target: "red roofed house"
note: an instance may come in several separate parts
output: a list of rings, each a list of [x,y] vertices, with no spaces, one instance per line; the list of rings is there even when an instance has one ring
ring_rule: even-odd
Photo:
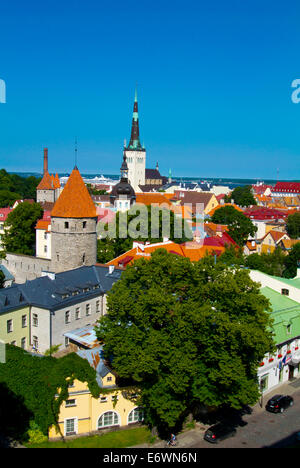
[[[276,209],[258,206],[253,206],[243,211],[244,215],[248,217],[258,229],[256,233],[254,238],[261,239],[265,236],[268,230],[267,227],[270,221],[276,222],[286,220],[287,214],[285,211]],[[249,237],[249,240],[252,240],[253,238]]]
[[[36,231],[36,257],[43,258],[51,259],[51,215],[49,211],[43,211],[43,218],[38,221],[35,227]]]
[[[4,223],[6,220],[8,215],[13,209],[9,207],[7,208],[0,208],[0,250],[3,250],[2,239],[2,235],[3,235],[5,231],[4,227]]]
[[[277,182],[274,187],[273,187],[271,192],[271,196],[277,197],[288,196],[295,196],[300,195],[300,182]]]

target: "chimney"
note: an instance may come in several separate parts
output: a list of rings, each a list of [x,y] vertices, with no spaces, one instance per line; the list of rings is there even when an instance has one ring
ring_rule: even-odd
[[[44,148],[44,161],[43,174],[47,173],[48,171],[48,148]]]

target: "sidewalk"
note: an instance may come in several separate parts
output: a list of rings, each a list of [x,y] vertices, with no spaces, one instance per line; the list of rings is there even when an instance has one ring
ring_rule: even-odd
[[[265,405],[268,400],[273,396],[277,394],[283,394],[292,395],[296,392],[300,390],[300,377],[292,381],[288,381],[275,387],[271,390],[263,394],[263,398],[257,404],[252,407],[253,413],[265,411]],[[187,430],[177,435],[177,447],[182,448],[189,447],[198,443],[199,441],[199,436],[203,434],[207,429],[210,426],[199,423],[196,423],[194,429]],[[147,443],[135,446],[130,448],[164,448],[166,445],[166,441],[159,440],[159,441],[153,444],[147,444]]]

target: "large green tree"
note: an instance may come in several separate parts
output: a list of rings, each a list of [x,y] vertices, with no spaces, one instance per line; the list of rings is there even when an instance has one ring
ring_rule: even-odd
[[[259,397],[257,378],[257,368],[265,353],[275,350],[270,330],[271,320],[267,310],[270,303],[260,292],[259,285],[251,280],[248,271],[236,268],[230,269],[224,264],[207,257],[196,263],[159,249],[147,260],[141,258],[123,272],[121,280],[116,283],[108,295],[108,312],[99,322],[96,332],[99,339],[105,342],[105,355],[118,375],[131,381],[140,388],[139,404],[144,405],[147,423],[168,431],[189,413],[203,404],[218,407],[225,405],[237,409],[246,404],[254,404]]]
[[[16,174],[10,174],[4,169],[0,169],[0,207],[5,207],[10,206],[18,199],[36,199],[36,188],[41,179],[33,176],[26,177],[22,177]]]
[[[283,276],[287,278],[293,278],[296,276],[297,272],[297,268],[300,268],[300,242],[294,245],[287,256],[285,258],[284,263],[285,269],[283,273]]]
[[[239,246],[242,246],[248,238],[250,236],[254,236],[255,232],[257,232],[257,228],[248,217],[247,217],[241,212],[234,208],[233,206],[228,205],[219,208],[215,211],[211,219],[213,223],[219,224],[223,224],[227,225],[229,229],[228,233],[235,241]]]
[[[86,360],[73,353],[58,359],[51,357],[34,356],[20,348],[10,345],[6,345],[6,362],[0,365],[0,410],[1,432],[20,440],[24,439],[29,428],[30,421],[34,421],[46,436],[50,426],[54,425],[58,426],[58,418],[61,403],[68,398],[68,385],[75,379],[88,383],[89,389],[94,397],[99,396],[100,390],[96,380],[96,375],[95,371]]]
[[[287,232],[292,239],[296,239],[300,238],[300,212],[297,212],[288,216],[286,224],[286,228]]]
[[[43,214],[43,211],[40,205],[37,203],[22,202],[11,212],[10,212],[4,224],[5,228],[6,228],[2,238],[4,246],[4,251],[9,252],[18,253],[28,255],[35,255],[35,226],[38,219],[42,218]]]
[[[247,185],[245,186],[239,186],[234,189],[231,193],[230,195],[224,197],[225,202],[229,202],[233,199],[236,204],[240,206],[244,207],[252,205],[256,205],[257,203],[253,195],[251,186]]]

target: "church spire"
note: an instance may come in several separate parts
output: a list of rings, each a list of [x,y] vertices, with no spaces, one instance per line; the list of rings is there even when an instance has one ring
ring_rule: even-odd
[[[129,144],[127,148],[127,150],[143,150],[142,146],[140,142],[139,133],[139,126],[138,107],[137,92],[137,88],[135,88],[135,97],[134,102],[133,115],[131,131],[131,136]]]

